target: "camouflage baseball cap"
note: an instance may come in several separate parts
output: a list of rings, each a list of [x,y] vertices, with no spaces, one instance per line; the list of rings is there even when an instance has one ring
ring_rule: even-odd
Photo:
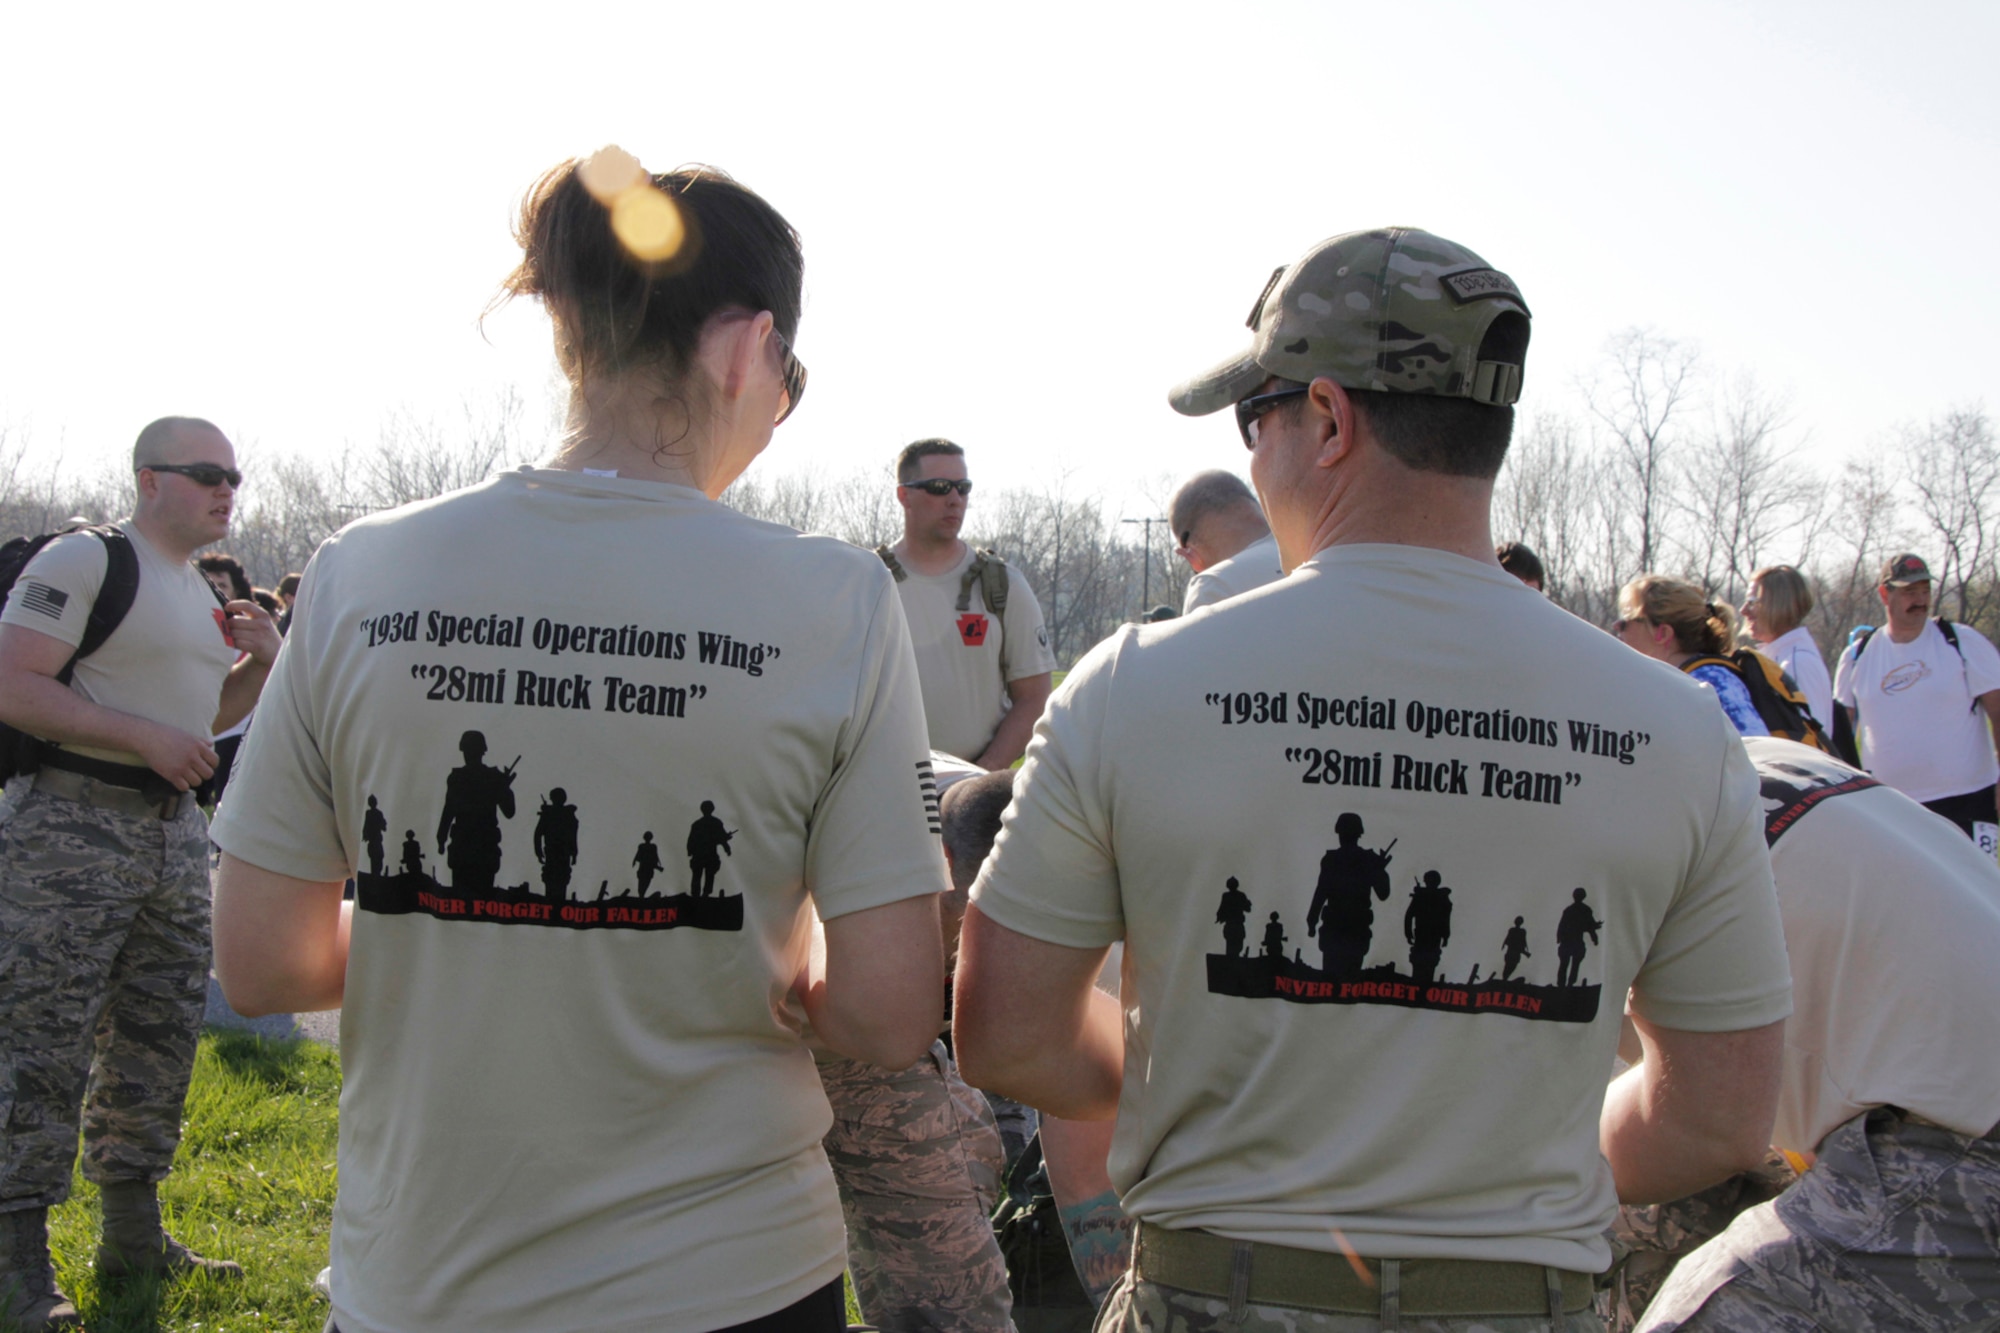
[[[1323,375],[1348,388],[1464,397],[1495,405],[1509,405],[1518,399],[1529,333],[1529,312],[1514,282],[1468,249],[1418,229],[1386,228],[1335,236],[1271,276],[1247,324],[1256,334],[1248,351],[1171,390],[1168,401],[1182,415],[1205,415],[1235,404],[1272,376],[1304,383]]]
[[[1928,582],[1933,579],[1925,561],[1915,553],[1903,553],[1885,562],[1879,581],[1880,586],[1901,588],[1920,582]]]

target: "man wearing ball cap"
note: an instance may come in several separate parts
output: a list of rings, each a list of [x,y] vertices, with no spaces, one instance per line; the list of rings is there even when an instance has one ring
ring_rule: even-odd
[[[1118,1118],[1109,1171],[1139,1229],[1132,1265],[1098,1326],[1313,1330],[1594,1328],[1590,1278],[1611,1262],[1602,1235],[1620,1200],[1677,1198],[1761,1159],[1769,1135],[1789,982],[1751,768],[1734,733],[1701,692],[1564,613],[1499,569],[1487,518],[1526,361],[1530,312],[1514,281],[1465,248],[1422,231],[1394,228],[1336,236],[1270,277],[1252,310],[1250,348],[1169,395],[1188,416],[1230,408],[1288,577],[1186,620],[1121,630],[1072,672],[1037,732],[996,850],[973,891],[958,979],[957,1044],[968,1080],[1068,1118]],[[1231,953],[1213,919],[1226,881],[1300,941],[1336,823],[1351,814],[1366,828],[1355,850],[1384,866],[1400,906],[1431,871],[1454,887],[1452,932],[1426,979],[1411,975],[1398,939],[1340,916],[1319,959]],[[1598,939],[1558,977],[1553,936],[1578,887],[1600,920]],[[1605,1092],[1627,992],[1648,1058]],[[1122,1000],[1092,995],[1091,981],[1110,943],[1126,943]],[[1536,943],[1523,968],[1496,980],[1516,917]]]

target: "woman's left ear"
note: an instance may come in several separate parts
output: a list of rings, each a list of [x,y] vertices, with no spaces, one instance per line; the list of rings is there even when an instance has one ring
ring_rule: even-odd
[[[733,403],[742,397],[751,381],[753,370],[775,323],[770,312],[761,311],[749,319],[731,319],[722,324],[712,366],[721,389],[723,401]]]

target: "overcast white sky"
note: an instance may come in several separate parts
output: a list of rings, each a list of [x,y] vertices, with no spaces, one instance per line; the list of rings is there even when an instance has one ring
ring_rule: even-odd
[[[1518,281],[1535,314],[1524,407],[1570,408],[1608,333],[1635,324],[1700,342],[1710,366],[1791,394],[1816,457],[1877,445],[1900,423],[1983,398],[2000,355],[2000,287],[1986,249],[2000,211],[1996,4],[1708,4],[1087,4],[988,6],[854,4],[11,6],[0,20],[0,157],[9,169],[0,240],[11,265],[0,329],[0,422],[79,462],[124,451],[143,422],[169,412],[208,415],[258,451],[331,452],[365,442],[392,411],[448,416],[514,382],[540,400],[551,382],[546,325],[531,307],[474,322],[513,259],[511,213],[528,182],[559,159],[616,140],[658,171],[689,160],[720,164],[769,198],[805,236],[808,302],[798,346],[812,389],[760,468],[873,466],[910,438],[943,433],[966,445],[985,485],[1040,484],[1061,475],[1123,501],[1137,479],[1243,462],[1227,415],[1188,422],[1164,404],[1168,385],[1239,347],[1249,307],[1270,271],[1329,234],[1388,222],[1424,226],[1468,245]]]

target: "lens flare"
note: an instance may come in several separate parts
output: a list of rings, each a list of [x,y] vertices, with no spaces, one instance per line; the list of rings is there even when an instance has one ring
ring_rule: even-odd
[[[578,167],[578,178],[589,193],[608,209],[628,190],[648,183],[646,174],[638,159],[617,145],[606,145],[587,157]]]
[[[629,253],[641,261],[655,263],[671,259],[679,252],[686,237],[686,229],[678,207],[665,195],[648,183],[627,190],[612,203],[610,221],[613,232]]]

